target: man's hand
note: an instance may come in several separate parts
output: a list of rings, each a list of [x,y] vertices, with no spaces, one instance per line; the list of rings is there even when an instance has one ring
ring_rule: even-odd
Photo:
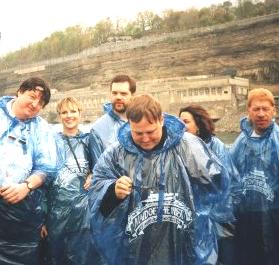
[[[132,189],[132,182],[131,178],[130,178],[126,176],[122,176],[116,181],[115,188],[115,193],[117,198],[120,199],[125,199],[131,193]]]
[[[84,189],[87,190],[90,188],[92,181],[92,174],[89,174],[87,177],[83,186]]]
[[[19,202],[25,198],[28,194],[30,190],[29,189],[26,183],[22,183],[18,184],[12,184],[1,188],[0,193],[0,194],[5,201],[11,204],[15,204]]]

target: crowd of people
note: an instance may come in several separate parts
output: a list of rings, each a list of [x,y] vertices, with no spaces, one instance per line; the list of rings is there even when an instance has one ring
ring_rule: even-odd
[[[15,96],[0,97],[0,264],[7,265],[223,265],[279,265],[279,128],[274,119],[276,112],[274,97],[268,89],[260,88],[249,90],[247,102],[247,116],[240,121],[241,132],[231,147],[227,147],[215,134],[215,126],[207,110],[200,105],[189,105],[177,111],[177,116],[162,112],[161,103],[149,94],[136,94],[136,81],[127,75],[117,75],[110,82],[110,102],[104,105],[105,114],[91,124],[88,132],[81,131],[82,105],[75,97],[66,97],[57,104],[57,114],[62,125],[62,132],[56,132],[38,114],[50,101],[50,88],[42,78],[32,77],[22,82]]]

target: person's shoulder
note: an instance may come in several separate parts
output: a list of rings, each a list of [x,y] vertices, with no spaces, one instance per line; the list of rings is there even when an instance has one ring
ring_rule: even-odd
[[[211,139],[212,143],[221,147],[225,147],[225,144],[221,139],[216,136],[212,136]]]
[[[273,129],[273,133],[278,141],[278,145],[279,143],[279,126],[275,121]]]
[[[277,133],[279,133],[279,124],[276,122],[274,122],[274,131]]]
[[[32,119],[30,123],[37,127],[46,128],[50,129],[50,125],[45,119],[40,116],[37,116],[33,118]]]
[[[120,154],[125,153],[126,151],[124,147],[117,141],[115,141],[104,149],[103,153],[100,155],[105,159],[107,159],[111,161],[113,160],[117,162],[117,163],[119,162],[119,158]]]
[[[95,129],[101,126],[108,125],[105,123],[112,121],[112,118],[107,114],[108,113],[104,114],[95,121],[92,124],[92,128],[96,128]]]
[[[186,148],[193,151],[194,152],[198,150],[199,149],[204,149],[206,145],[200,138],[195,135],[192,134],[188,132],[185,132],[179,143],[179,145],[183,146],[183,148]]]
[[[190,133],[186,131],[186,133],[185,131],[181,139],[181,142],[185,142],[190,143],[200,142],[200,141],[199,137],[196,136],[191,133]]]
[[[90,133],[90,132],[79,131],[79,135],[78,133],[77,138],[82,139],[87,139],[85,140],[89,139]]]
[[[249,143],[250,145],[249,137],[243,132],[241,132],[238,136],[233,143],[230,148],[230,153],[235,154],[239,154],[237,153],[242,152],[243,148],[244,150]]]

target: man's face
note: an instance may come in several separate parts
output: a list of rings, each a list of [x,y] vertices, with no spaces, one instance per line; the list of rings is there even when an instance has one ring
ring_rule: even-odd
[[[127,82],[122,82],[120,83],[114,83],[112,84],[111,93],[111,102],[113,106],[113,110],[118,113],[125,113],[127,108],[127,104],[128,104],[132,96],[132,95],[129,89],[129,83]]]
[[[62,126],[63,124],[64,131],[71,130],[78,130],[78,128],[81,118],[81,114],[79,110],[78,111],[78,107],[72,104],[68,104],[70,105],[66,105],[62,106],[59,115],[61,120]]]
[[[275,108],[268,100],[260,100],[254,99],[251,103],[250,107],[248,107],[248,114],[249,118],[253,125],[255,130],[258,134],[262,134],[265,130],[271,123],[272,119],[275,114],[276,113]]]
[[[43,107],[44,103],[42,100],[42,92],[39,90],[27,90],[23,92],[18,92],[18,94],[16,100],[18,108],[17,112],[16,113],[17,118],[22,119],[22,120],[34,117],[38,114]]]
[[[130,124],[132,137],[135,143],[143,149],[149,151],[147,150],[151,150],[157,145],[158,145],[161,139],[162,135],[163,118],[162,116],[161,120],[155,121],[153,123],[149,123],[149,122],[144,116],[143,118],[140,122],[136,123],[131,121],[129,121]]]

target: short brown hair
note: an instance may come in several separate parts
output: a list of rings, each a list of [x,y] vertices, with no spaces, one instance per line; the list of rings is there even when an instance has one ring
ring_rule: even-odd
[[[203,141],[208,142],[210,139],[212,135],[214,135],[215,126],[208,112],[202,107],[194,104],[180,109],[179,113],[179,117],[180,117],[182,112],[187,112],[191,114],[192,115],[197,127],[198,127],[198,135]]]
[[[250,107],[253,100],[255,99],[262,100],[266,100],[270,102],[272,106],[275,106],[275,102],[273,94],[267,89],[263,88],[256,88],[251,90],[248,95],[247,106]]]
[[[62,108],[64,105],[68,106],[70,105],[77,106],[77,107],[80,113],[82,110],[82,106],[81,102],[74,97],[67,97],[63,99],[58,102],[57,105],[56,109],[58,114],[60,114],[60,112]]]
[[[115,83],[119,83],[128,82],[129,84],[129,89],[132,95],[133,94],[136,92],[136,84],[135,80],[130,77],[127,75],[118,75],[114,77],[111,81],[110,85],[110,89],[112,89],[112,84]]]
[[[160,103],[155,98],[148,94],[141,94],[143,95],[139,95],[132,98],[127,108],[126,112],[127,118],[129,121],[136,122],[136,123],[141,121],[144,116],[150,123],[151,123],[155,122],[161,119],[162,115],[162,109]]]

